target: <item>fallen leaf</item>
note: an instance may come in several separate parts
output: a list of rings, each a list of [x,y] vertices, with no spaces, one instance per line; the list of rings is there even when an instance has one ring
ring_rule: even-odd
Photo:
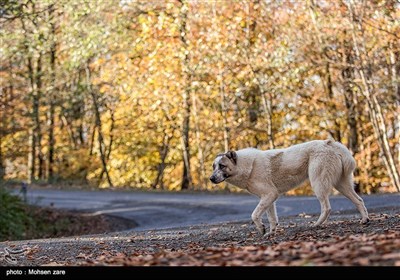
[[[400,252],[393,252],[395,253],[391,253],[383,255],[382,258],[383,260],[396,259],[400,259]]]
[[[86,254],[82,253],[80,253],[80,254],[75,257],[78,258],[85,258],[88,256]]]
[[[48,263],[40,265],[42,266],[63,266],[63,264],[56,262],[50,262]]]

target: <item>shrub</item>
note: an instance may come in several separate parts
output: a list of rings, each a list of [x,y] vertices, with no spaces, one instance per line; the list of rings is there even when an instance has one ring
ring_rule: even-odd
[[[31,223],[31,219],[26,213],[24,206],[24,204],[18,196],[12,195],[6,190],[2,187],[0,187],[0,240],[6,240],[11,238],[13,239],[17,238],[19,239],[25,237],[26,230],[27,226]]]

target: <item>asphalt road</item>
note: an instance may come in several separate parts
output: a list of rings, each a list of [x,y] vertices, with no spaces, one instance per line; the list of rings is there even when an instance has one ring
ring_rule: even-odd
[[[138,224],[135,230],[147,230],[216,223],[238,221],[250,221],[251,214],[258,202],[257,196],[242,194],[215,194],[159,193],[110,191],[84,191],[38,190],[29,190],[27,195],[29,204],[44,206],[52,206],[56,208],[87,212],[91,215],[106,214],[133,220]],[[297,215],[302,213],[311,214],[319,214],[320,208],[318,200],[314,197],[288,197],[282,196],[277,203],[278,217]],[[367,209],[371,210],[383,207],[400,207],[400,194],[391,194],[389,195],[379,195],[363,196]],[[331,196],[331,204],[333,213],[341,213],[347,210],[355,210],[354,205],[346,198],[342,196]]]

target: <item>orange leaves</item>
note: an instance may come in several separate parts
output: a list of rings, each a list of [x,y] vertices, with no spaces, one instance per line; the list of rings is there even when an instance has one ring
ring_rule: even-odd
[[[223,131],[229,131],[229,147],[238,148],[253,146],[267,149],[270,136],[279,148],[312,139],[325,139],[329,134],[346,144],[350,143],[351,127],[356,128],[359,148],[355,155],[359,169],[356,180],[363,192],[394,191],[380,156],[379,145],[374,136],[357,70],[369,64],[378,102],[382,104],[384,122],[390,127],[396,119],[395,67],[398,63],[396,37],[400,28],[395,20],[399,13],[395,6],[374,1],[363,8],[363,32],[356,32],[368,51],[360,60],[354,58],[347,6],[340,1],[315,1],[311,18],[308,1],[271,1],[266,5],[252,1],[187,1],[183,3],[164,1],[88,1],[72,0],[60,5],[56,3],[57,15],[50,17],[48,13],[37,14],[37,24],[32,23],[32,5],[21,6],[21,20],[6,21],[4,27],[4,62],[1,66],[5,91],[0,103],[2,123],[2,167],[7,163],[5,178],[23,180],[26,176],[28,151],[33,150],[28,141],[33,122],[30,117],[33,106],[30,98],[35,92],[29,77],[40,76],[43,90],[39,108],[42,136],[40,152],[47,154],[49,150],[47,117],[50,101],[55,103],[55,156],[54,171],[61,180],[80,180],[98,184],[101,171],[97,145],[92,145],[94,122],[91,95],[93,89],[98,98],[106,145],[110,140],[111,117],[108,108],[115,110],[112,151],[108,165],[116,186],[151,187],[157,177],[161,155],[156,152],[168,147],[164,180],[165,188],[175,188],[181,179],[182,155],[180,145],[183,94],[195,95],[196,109],[191,108],[189,137],[192,174],[196,187],[204,188],[205,170],[211,166],[212,155],[223,149]],[[37,68],[36,62],[29,66],[27,58],[36,58],[43,54],[39,71],[30,76],[29,67]],[[56,46],[55,73],[48,56],[54,42]],[[390,132],[389,146],[396,148],[398,135]],[[271,112],[271,125],[267,125],[265,100]],[[87,63],[93,73],[88,81],[84,71]],[[221,109],[220,96],[226,97],[226,108]],[[171,136],[170,143],[163,143],[164,135]],[[48,1],[29,1],[45,6]],[[356,125],[350,125],[349,116],[355,120]],[[51,29],[55,21],[56,31],[53,35]]]
[[[400,265],[400,231],[392,227],[399,222],[399,215],[390,215],[388,219],[371,213],[371,223],[365,227],[361,227],[357,222],[335,221],[316,230],[302,225],[281,229],[276,236],[266,239],[250,232],[247,225],[237,225],[205,226],[200,229],[193,229],[183,228],[178,231],[172,230],[163,235],[162,231],[153,231],[143,235],[139,233],[135,235],[134,250],[124,253],[106,250],[100,255],[80,264],[144,266],[283,266],[301,266],[305,265],[320,266],[332,265],[336,266],[395,265]],[[381,229],[387,227],[393,228],[385,231]]]
[[[3,243],[8,246],[6,252],[16,257],[19,265],[85,265],[124,266],[302,266],[361,266],[400,265],[400,216],[397,209],[391,209],[384,215],[371,213],[369,225],[361,225],[355,221],[348,221],[342,216],[334,216],[331,222],[317,228],[311,228],[305,219],[294,217],[280,219],[281,226],[276,234],[268,238],[261,237],[250,223],[229,223],[214,225],[205,225],[159,230],[128,232],[61,239],[55,239],[42,241],[34,240],[28,242],[27,246],[23,245],[25,241]],[[291,226],[294,220],[297,227]]]
[[[152,254],[138,254],[132,255],[119,253],[106,259],[102,255],[93,262],[99,264],[104,261],[108,264],[115,265],[126,265],[163,266],[167,265],[172,266],[183,266],[187,265],[196,266],[248,266],[305,265],[374,265],[378,260],[387,261],[390,263],[396,263],[400,261],[400,252],[389,252],[376,245],[376,241],[381,241],[386,240],[386,235],[368,235],[364,237],[372,241],[370,246],[363,246],[363,239],[356,235],[352,235],[347,238],[341,238],[337,240],[308,242],[304,241],[288,241],[269,246],[225,246],[221,243],[221,247],[209,247],[205,248],[199,245],[191,246],[185,249],[173,250],[164,249]],[[400,235],[397,231],[397,240],[392,240],[391,243],[400,248]]]

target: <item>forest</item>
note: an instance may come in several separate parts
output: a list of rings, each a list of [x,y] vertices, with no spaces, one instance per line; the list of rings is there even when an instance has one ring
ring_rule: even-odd
[[[2,0],[0,10],[0,82],[0,181],[45,184],[64,184],[100,187],[125,187],[166,190],[212,190],[228,188],[223,185],[215,186],[208,180],[215,155],[228,150],[249,147],[264,149],[280,148],[310,140],[332,138],[347,145],[357,161],[355,176],[356,190],[361,193],[400,192],[400,3],[395,0],[303,0],[244,0],[230,1],[170,0],[166,1],[104,0]],[[307,192],[307,188],[301,188],[297,194]]]

